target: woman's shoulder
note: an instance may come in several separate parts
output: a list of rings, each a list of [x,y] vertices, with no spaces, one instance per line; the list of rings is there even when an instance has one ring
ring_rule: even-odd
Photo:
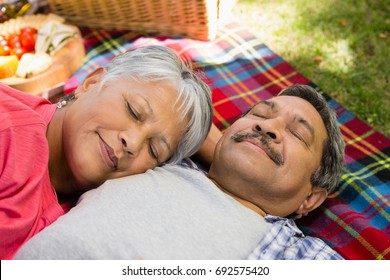
[[[25,93],[12,88],[4,84],[0,83],[0,106],[2,114],[2,118],[11,119],[18,119],[22,118],[23,120],[12,122],[15,124],[24,125],[28,125],[32,123],[42,123],[46,125],[49,123],[55,111],[55,105],[46,99],[40,96],[34,96],[30,94]]]

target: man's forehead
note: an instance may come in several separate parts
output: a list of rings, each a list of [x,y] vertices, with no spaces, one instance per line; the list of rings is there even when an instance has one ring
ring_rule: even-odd
[[[324,129],[325,135],[327,135],[327,131],[325,127],[324,122],[320,114],[312,104],[308,101],[303,98],[295,96],[284,96],[276,96],[266,100],[261,101],[253,107],[250,112],[259,107],[264,107],[273,112],[284,111],[288,111],[295,116],[295,120],[308,127],[312,134],[316,131],[321,127]],[[317,125],[320,122],[322,126]]]
[[[315,111],[318,113],[317,111],[311,103],[304,99],[300,97],[294,96],[276,96],[265,100],[263,100],[256,104],[254,107],[261,106],[266,106],[270,108],[271,109],[276,110],[281,108],[290,109],[288,108],[294,109],[292,108],[297,109],[296,105],[299,104],[304,107],[310,107]]]

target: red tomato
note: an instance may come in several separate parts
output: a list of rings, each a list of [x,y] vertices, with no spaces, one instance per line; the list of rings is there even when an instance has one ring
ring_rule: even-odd
[[[21,35],[20,40],[22,46],[27,52],[32,51],[35,49],[35,35],[30,33],[26,33]]]
[[[13,51],[10,52],[14,54],[18,57],[19,61],[24,53],[25,54],[27,51],[22,47],[17,47],[19,48],[14,48]]]
[[[27,51],[34,51],[35,47],[35,44],[37,29],[28,26],[23,28],[20,31],[20,40],[21,44],[26,50]]]
[[[8,40],[7,36],[3,35],[0,34],[0,41],[8,41]]]
[[[25,34],[30,34],[35,35],[37,33],[37,29],[36,29],[32,27],[25,27],[21,29],[20,32],[22,36]]]
[[[20,40],[20,35],[18,34],[10,34],[8,41],[9,46],[14,49],[16,48],[20,48],[22,46]]]
[[[0,45],[3,46],[8,46],[8,41],[4,39],[0,39]]]
[[[11,50],[9,46],[7,45],[1,45],[0,48],[0,55],[2,56],[6,56],[11,54]]]

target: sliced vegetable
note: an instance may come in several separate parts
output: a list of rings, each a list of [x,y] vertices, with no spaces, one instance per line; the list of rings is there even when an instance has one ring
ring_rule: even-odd
[[[42,72],[49,68],[52,63],[52,59],[49,54],[43,53],[39,53],[41,54],[35,53],[36,54],[29,53],[25,53],[21,58],[16,72],[16,76],[23,78],[28,78],[32,76]]]
[[[0,56],[0,79],[2,79],[14,76],[18,66],[18,59],[15,55],[12,55],[8,56]]]
[[[48,21],[44,26],[39,29],[38,34],[35,45],[35,51],[38,53],[47,53],[53,55],[57,51],[65,44],[67,40],[75,36],[76,32],[73,29],[66,25],[62,24],[57,21]]]

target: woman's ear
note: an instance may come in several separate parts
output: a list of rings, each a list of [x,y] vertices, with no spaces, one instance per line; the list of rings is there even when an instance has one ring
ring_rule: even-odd
[[[88,74],[81,84],[79,85],[75,91],[75,97],[78,98],[80,94],[81,94],[87,91],[92,86],[98,84],[106,71],[107,70],[103,67],[98,67],[98,68]]]
[[[328,195],[327,191],[325,188],[317,187],[313,187],[310,194],[303,202],[295,213],[294,219],[298,219],[302,217],[307,215],[307,214],[315,209],[321,205],[327,197]]]

